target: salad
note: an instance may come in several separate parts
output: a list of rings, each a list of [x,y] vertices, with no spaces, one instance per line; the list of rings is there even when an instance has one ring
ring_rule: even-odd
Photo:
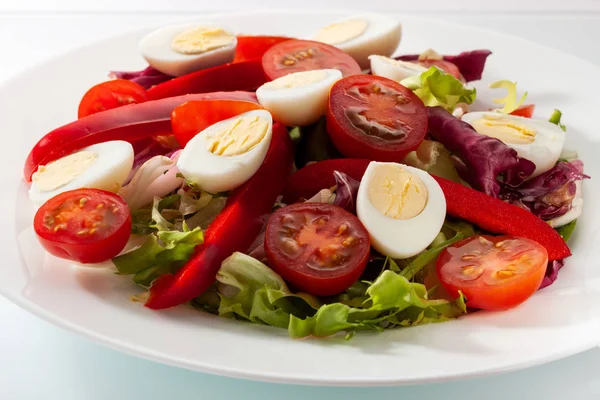
[[[30,151],[23,169],[31,200],[38,208],[32,223],[40,243],[49,253],[79,265],[106,265],[141,287],[131,298],[156,311],[184,304],[220,316],[287,329],[291,337],[325,337],[343,332],[348,339],[361,330],[382,330],[451,320],[477,310],[501,311],[519,306],[537,291],[553,283],[570,252],[567,243],[582,212],[584,171],[575,151],[563,148],[567,132],[558,109],[548,116],[534,114],[535,105],[526,103],[527,92],[519,97],[516,83],[504,79],[489,86],[506,95],[489,108],[470,83],[481,79],[490,50],[469,50],[456,55],[442,55],[433,50],[391,58],[401,42],[401,23],[386,15],[360,14],[334,23],[305,38],[238,35],[227,28],[208,23],[167,26],[148,34],[138,46],[149,67],[138,72],[110,72],[110,79],[90,88],[80,101],[77,119],[46,134]]]

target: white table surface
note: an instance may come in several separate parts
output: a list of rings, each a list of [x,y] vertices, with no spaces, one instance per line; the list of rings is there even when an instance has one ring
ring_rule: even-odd
[[[360,399],[470,399],[503,400],[540,399],[547,400],[571,398],[580,400],[600,398],[600,349],[592,350],[557,362],[523,371],[473,380],[423,386],[376,388],[344,388],[292,386],[245,381],[209,375],[166,366],[125,355],[53,326],[27,313],[0,297],[0,400],[57,399],[66,400],[127,399],[161,400],[182,399],[326,399],[343,398],[347,400]],[[160,11],[160,2],[150,1],[153,12],[140,13],[122,12],[89,12],[96,7],[82,7],[80,1],[76,12],[66,12],[67,8],[44,8],[49,2],[38,1],[38,10],[18,1],[0,4],[0,81],[43,59],[98,39],[124,31],[187,17],[185,12],[167,14]],[[599,1],[589,0],[570,2],[589,7],[587,11],[556,11],[569,2],[550,0],[551,11],[539,12],[530,11],[519,15],[509,11],[493,12],[472,11],[467,14],[421,10],[420,14],[507,32],[572,53],[600,65],[600,54],[597,50],[597,41],[600,36],[600,14],[593,11],[599,9]],[[469,0],[461,0],[457,3],[469,4]]]

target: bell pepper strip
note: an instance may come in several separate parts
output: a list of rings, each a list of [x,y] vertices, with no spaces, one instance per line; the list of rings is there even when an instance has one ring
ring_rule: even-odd
[[[524,209],[449,180],[434,176],[441,188],[446,199],[447,214],[474,224],[489,232],[524,237],[535,241],[546,248],[549,261],[560,260],[571,255],[570,249],[559,233],[548,224],[528,211]]]
[[[534,104],[531,104],[527,105],[523,105],[519,107],[515,110],[510,113],[512,115],[519,116],[527,118],[532,118],[535,109],[535,105]]]
[[[148,90],[147,94],[149,100],[155,100],[164,98],[190,94],[224,91],[254,91],[267,81],[263,71],[261,58],[242,62],[226,64],[202,70],[188,74],[182,76],[157,85]]]
[[[187,102],[175,108],[171,115],[171,123],[173,132],[179,144],[183,147],[196,135],[208,127],[218,122],[235,116],[245,112],[264,108],[257,103],[248,101],[226,100],[200,100]]]
[[[239,62],[261,58],[267,50],[274,45],[291,39],[292,38],[277,36],[263,36],[241,35],[237,37],[237,42],[235,56],[233,62]]]
[[[181,96],[129,105],[97,113],[77,120],[47,133],[31,150],[26,160],[24,168],[24,176],[27,181],[31,181],[31,177],[40,165],[44,165],[85,147],[98,143],[114,140],[123,140],[131,142],[150,137],[171,134],[171,114],[174,108],[188,101],[195,100],[224,99],[257,102],[256,97],[253,93],[245,92],[216,92]]]
[[[165,309],[187,302],[202,294],[214,282],[223,260],[236,251],[244,252],[248,250],[263,227],[265,215],[269,214],[287,178],[292,170],[294,152],[292,143],[286,128],[282,125],[276,123],[273,128],[273,136],[265,160],[257,172],[245,183],[234,191],[227,201],[223,210],[209,226],[205,232],[203,244],[197,246],[192,256],[176,275],[163,275],[155,281],[150,290],[150,295],[145,305],[152,309]]]
[[[321,190],[325,188],[329,188],[336,185],[336,181],[334,175],[334,171],[342,172],[354,180],[360,181],[370,161],[366,159],[331,159],[310,164],[300,169],[289,178],[286,183],[282,193],[284,203],[289,204],[296,202],[302,199],[309,199]]]
[[[442,56],[443,60],[454,64],[459,70],[466,82],[475,81],[481,79],[487,57],[492,54],[490,50],[475,50],[473,51],[469,51],[463,52],[457,55],[448,55]],[[412,54],[410,55],[405,55],[397,57],[396,59],[407,61],[414,61],[419,60],[420,56],[419,54]]]

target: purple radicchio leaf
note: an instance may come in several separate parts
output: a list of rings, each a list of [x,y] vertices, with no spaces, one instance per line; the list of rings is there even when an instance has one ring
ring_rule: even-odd
[[[501,196],[502,199],[527,209],[534,214],[544,220],[549,220],[563,215],[571,209],[572,202],[576,194],[577,189],[576,182],[590,177],[583,173],[583,162],[580,160],[575,160],[570,162],[560,161],[551,169],[531,179],[516,187],[505,187]]]
[[[153,140],[152,139],[149,143],[142,147],[136,148],[137,146],[134,149],[135,153],[131,172],[130,173],[124,184],[125,185],[130,182],[134,175],[145,162],[158,155],[163,155],[172,159],[174,159],[175,154],[178,158],[180,151],[168,148]]]
[[[457,55],[449,55],[443,56],[443,59],[456,65],[467,83],[481,79],[487,57],[492,54],[490,50],[474,50],[463,52]],[[412,54],[410,55],[404,55],[396,58],[403,61],[413,61],[418,60],[420,55],[416,54]]]
[[[336,183],[336,195],[333,204],[343,208],[348,211],[354,213],[356,206],[356,198],[360,182],[339,171],[334,171],[334,175]]]
[[[444,109],[439,107],[428,107],[428,126],[429,132],[436,140],[440,142],[455,156],[456,166],[459,175],[474,188],[496,198],[500,196],[502,187],[507,186],[515,187],[523,183],[535,170],[535,164],[528,160],[518,157],[516,150],[512,149],[499,140],[479,133],[469,124],[457,119]]]
[[[149,66],[143,70],[139,71],[112,71],[109,73],[109,77],[119,79],[123,79],[131,81],[137,83],[146,89],[169,80],[174,78],[161,72],[150,66]]]
[[[559,271],[564,265],[564,260],[556,260],[549,263],[547,267],[546,273],[538,290],[549,286],[554,283],[558,276]]]

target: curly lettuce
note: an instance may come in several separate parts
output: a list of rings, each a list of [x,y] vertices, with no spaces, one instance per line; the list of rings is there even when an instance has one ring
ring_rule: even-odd
[[[507,95],[503,98],[493,99],[493,102],[497,104],[503,105],[503,107],[497,111],[502,112],[500,113],[510,114],[521,106],[527,97],[528,93],[526,92],[522,95],[521,99],[517,101],[517,83],[506,80],[500,80],[502,81],[497,81],[490,84],[489,87],[493,89],[499,88],[507,90]]]

